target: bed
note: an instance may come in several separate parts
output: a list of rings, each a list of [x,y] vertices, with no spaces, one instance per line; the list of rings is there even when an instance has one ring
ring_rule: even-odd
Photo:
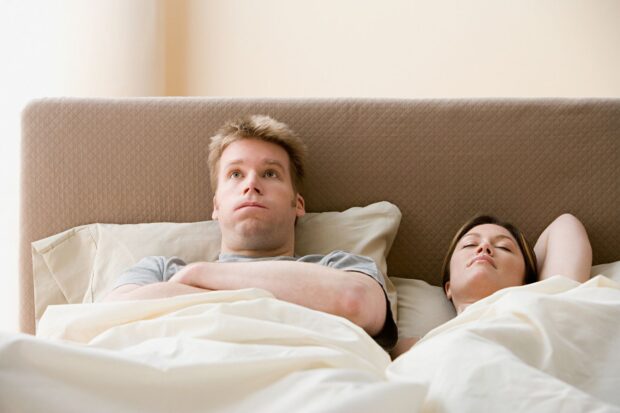
[[[37,99],[24,108],[22,130],[20,277],[20,333],[0,335],[0,411],[219,411],[502,411],[620,411],[620,282],[620,101],[612,99],[517,99],[435,100],[170,98],[90,99]],[[394,360],[361,329],[344,319],[276,300],[269,292],[257,289],[217,292],[138,302],[99,303],[118,271],[144,255],[184,255],[189,261],[215,258],[219,240],[216,226],[210,220],[212,195],[207,176],[207,140],[225,120],[252,113],[268,114],[290,125],[305,139],[309,149],[307,180],[303,190],[309,214],[297,224],[297,250],[318,252],[344,248],[372,257],[391,280],[389,293],[397,297],[399,335],[425,337],[408,352]],[[578,216],[588,230],[593,249],[593,278],[582,286],[559,275],[539,283],[503,290],[481,301],[456,318],[439,287],[441,262],[449,241],[460,224],[477,213],[492,213],[517,224],[532,241],[554,217],[565,211]]]

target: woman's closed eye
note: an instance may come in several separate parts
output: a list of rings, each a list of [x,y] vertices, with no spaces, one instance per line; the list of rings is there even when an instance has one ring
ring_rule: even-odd
[[[501,245],[495,245],[495,248],[503,250],[509,252],[513,252],[511,248],[509,246]],[[472,242],[464,244],[462,246],[463,249],[468,248],[474,248],[478,246],[478,244],[476,243],[470,243]]]

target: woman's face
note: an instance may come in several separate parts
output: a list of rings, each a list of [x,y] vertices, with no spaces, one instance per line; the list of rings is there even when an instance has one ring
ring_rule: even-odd
[[[453,302],[458,314],[467,306],[503,288],[522,285],[525,277],[525,261],[517,242],[510,232],[504,227],[493,224],[483,224],[472,228],[458,241],[450,261],[450,280],[446,285],[446,294]]]

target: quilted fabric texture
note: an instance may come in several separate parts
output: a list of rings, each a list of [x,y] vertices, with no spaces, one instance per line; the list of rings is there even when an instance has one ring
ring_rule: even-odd
[[[589,99],[497,100],[248,99],[222,98],[138,98],[134,99],[46,99],[33,102],[23,111],[21,237],[21,329],[34,332],[32,269],[30,243],[72,227],[90,223],[189,222],[210,219],[212,197],[206,164],[208,139],[227,119],[260,112],[287,123],[305,139],[309,148],[308,171],[304,194],[309,212],[342,210],[383,200],[396,204],[404,215],[388,261],[388,275],[418,278],[438,285],[441,262],[452,235],[465,220],[478,213],[492,213],[519,226],[533,242],[545,226],[561,212],[572,212],[584,222],[593,244],[595,264],[620,260],[620,100]]]

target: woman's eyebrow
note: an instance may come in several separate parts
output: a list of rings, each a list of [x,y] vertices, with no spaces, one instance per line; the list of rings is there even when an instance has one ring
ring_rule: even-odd
[[[516,243],[516,242],[512,237],[507,235],[500,234],[492,238],[495,240],[500,239],[506,239],[512,242],[512,243]]]
[[[516,244],[516,241],[510,236],[502,234],[498,234],[498,235],[492,237],[493,241],[495,241],[499,239],[506,239],[510,241],[514,244]],[[461,239],[462,240],[468,237],[480,237],[482,236],[478,233],[474,232],[475,233],[469,233],[463,236]]]

